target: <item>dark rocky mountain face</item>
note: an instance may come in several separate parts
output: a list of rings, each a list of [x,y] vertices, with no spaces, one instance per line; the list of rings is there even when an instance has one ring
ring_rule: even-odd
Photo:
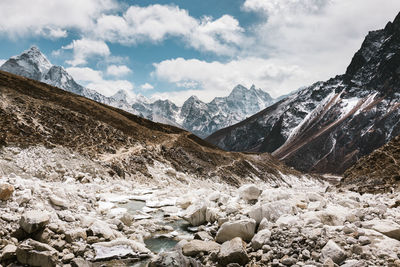
[[[269,152],[289,165],[305,171],[342,173],[361,157],[370,153],[375,149],[385,144],[400,133],[399,119],[400,91],[400,14],[393,22],[388,23],[385,29],[370,32],[363,43],[361,48],[354,56],[345,74],[336,77],[325,82],[318,82],[293,94],[244,121],[216,132],[206,139],[226,150],[243,151]]]
[[[112,159],[123,156],[123,160],[118,159],[114,163],[109,161],[111,168],[130,175],[139,174],[150,177],[148,169],[154,167],[156,162],[171,166],[177,171],[196,176],[200,179],[210,178],[225,181],[231,184],[238,185],[247,178],[251,177],[267,181],[284,181],[284,175],[299,174],[288,168],[267,154],[259,155],[225,152],[184,130],[168,125],[156,123],[134,115],[128,112],[96,102],[86,98],[57,88],[47,84],[0,71],[0,143],[0,147],[5,146],[29,147],[41,145],[50,148],[59,147],[66,148],[87,156],[94,160],[99,160],[105,157]]]

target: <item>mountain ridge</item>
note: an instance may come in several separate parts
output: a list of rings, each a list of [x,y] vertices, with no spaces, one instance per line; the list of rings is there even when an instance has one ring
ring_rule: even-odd
[[[122,90],[118,90],[114,95],[107,97],[93,90],[80,85],[73,78],[63,67],[52,65],[46,57],[36,46],[32,46],[30,49],[17,56],[13,56],[0,67],[1,70],[37,80],[54,86],[89,98],[102,103],[123,109],[129,112],[157,122],[170,124],[190,131],[203,138],[215,131],[238,122],[255,113],[273,103],[274,99],[266,92],[260,89],[256,89],[254,85],[249,89],[241,85],[237,85],[227,97],[217,97],[208,103],[203,102],[196,97],[196,102],[190,96],[180,108],[169,100],[156,100],[152,102],[148,99],[139,95],[132,97]],[[198,114],[203,114],[199,119]],[[186,107],[190,105],[194,105],[189,108]]]
[[[384,29],[370,32],[352,59],[344,75],[339,75],[324,82],[317,82],[290,95],[286,98],[251,117],[247,120],[218,131],[209,136],[206,140],[226,150],[238,151],[269,152],[289,165],[303,171],[341,173],[353,164],[361,157],[370,153],[387,142],[400,133],[399,119],[400,81],[397,70],[400,65],[400,54],[398,49],[400,45],[400,27],[395,26],[400,22],[399,14],[395,20],[395,24],[389,22]]]

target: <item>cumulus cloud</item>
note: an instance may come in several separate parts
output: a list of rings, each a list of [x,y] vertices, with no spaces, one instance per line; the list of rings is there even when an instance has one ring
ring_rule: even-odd
[[[130,45],[142,42],[160,42],[169,37],[179,37],[186,41],[187,44],[198,50],[214,52],[220,54],[225,54],[232,53],[233,48],[240,44],[243,38],[242,34],[243,30],[236,19],[229,15],[225,15],[215,21],[210,17],[205,17],[200,20],[190,16],[187,10],[181,9],[176,6],[155,4],[144,7],[132,6],[121,16],[115,15],[103,15],[98,19],[94,33],[96,37],[107,41]]]
[[[102,71],[94,70],[88,67],[71,67],[66,69],[66,70],[74,79],[83,84],[88,88],[95,90],[102,94],[106,96],[110,96],[115,94],[119,90],[124,90],[129,91],[133,89],[134,87],[132,83],[126,80],[110,80],[104,79]]]
[[[139,87],[144,91],[146,91],[154,89],[154,86],[150,85],[152,84],[146,83],[144,84],[143,84]]]
[[[109,67],[108,65],[106,72],[107,74],[112,76],[119,77],[124,76],[132,72],[132,70],[128,67],[125,65],[110,65]]]
[[[87,63],[87,59],[95,56],[106,57],[110,55],[110,51],[108,46],[104,41],[85,39],[81,39],[79,40],[75,40],[67,46],[63,46],[62,49],[67,50],[73,50],[73,59],[66,61],[66,63],[75,66],[85,64]]]
[[[278,59],[289,65],[296,65],[309,74],[314,81],[327,79],[333,76],[344,72],[352,57],[359,48],[364,38],[369,31],[383,28],[387,22],[395,17],[400,7],[400,2],[396,0],[349,0],[246,0],[242,7],[245,11],[258,13],[264,16],[264,21],[255,27],[252,33],[253,41],[244,51],[248,55]],[[302,85],[307,85],[308,80],[304,80]]]
[[[119,8],[115,0],[87,0],[83,1],[67,0],[48,1],[46,0],[35,0],[34,3],[30,0],[2,0],[0,3],[0,33],[10,37],[17,37],[29,35],[38,35],[51,38],[56,38],[65,37],[67,33],[66,29],[71,29],[88,30],[92,28],[97,18],[105,12]]]
[[[285,65],[278,61],[253,57],[249,57],[230,61],[231,62],[223,63],[216,61],[210,62],[194,59],[187,60],[182,58],[167,60],[154,64],[155,70],[152,75],[158,79],[166,81],[193,91],[199,93],[202,89],[204,93],[198,94],[203,97],[202,100],[209,101],[216,96],[225,96],[238,84],[242,84],[247,87],[255,84],[276,96],[288,91],[286,86],[295,86],[301,81],[307,78],[305,73],[296,65]],[[176,102],[181,103],[185,98],[180,89],[180,100],[177,93],[170,93]]]

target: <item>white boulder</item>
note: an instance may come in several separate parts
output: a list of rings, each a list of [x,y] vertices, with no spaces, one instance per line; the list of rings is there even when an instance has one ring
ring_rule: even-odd
[[[240,237],[242,239],[247,242],[251,241],[255,233],[256,223],[256,221],[252,219],[245,219],[237,221],[227,222],[223,223],[217,233],[216,237],[216,241],[220,243],[230,240],[236,237]]]

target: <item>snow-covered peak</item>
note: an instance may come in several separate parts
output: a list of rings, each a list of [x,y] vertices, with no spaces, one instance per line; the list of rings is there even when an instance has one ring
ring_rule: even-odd
[[[52,66],[52,65],[36,46],[32,46],[31,48],[25,51],[21,54],[17,56],[13,56],[2,65],[0,69],[8,72],[23,76],[37,80],[41,80],[48,71]]]
[[[111,97],[117,101],[127,101],[128,97],[128,96],[125,90],[119,89],[121,90],[116,91],[118,92],[116,93]]]
[[[43,53],[36,46],[32,46],[31,48],[25,51],[20,55],[13,58],[15,58],[21,60],[29,61],[34,64],[36,64],[41,72],[44,73],[46,72],[53,66]]]

